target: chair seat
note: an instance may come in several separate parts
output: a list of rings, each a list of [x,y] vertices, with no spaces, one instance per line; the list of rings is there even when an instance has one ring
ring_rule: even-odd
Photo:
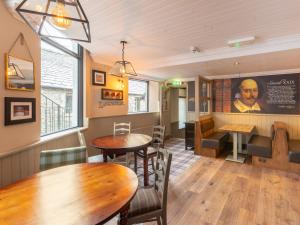
[[[290,140],[288,144],[289,146],[289,161],[292,162],[296,163],[300,163],[300,140]]]
[[[222,145],[224,145],[228,139],[229,138],[229,134],[225,132],[216,132],[204,138],[202,138],[201,143],[201,147],[203,148],[207,148],[220,149]]]
[[[257,135],[252,135],[252,136],[247,145],[247,149],[249,153],[250,154],[261,157],[270,158],[272,157],[272,139],[269,137]]]
[[[147,149],[147,157],[150,158],[148,157],[152,157],[156,156],[157,152],[157,149],[151,146],[150,145]],[[139,151],[138,153],[137,151],[137,155],[143,158],[144,157],[144,153],[143,151]]]
[[[154,188],[142,188],[138,189],[136,194],[132,201],[131,200],[130,208],[128,213],[128,217],[133,217],[150,212],[161,209],[161,203],[157,193]]]

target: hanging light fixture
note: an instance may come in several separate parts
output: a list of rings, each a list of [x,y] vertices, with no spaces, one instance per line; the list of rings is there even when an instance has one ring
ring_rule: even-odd
[[[16,10],[18,13],[29,26],[42,37],[59,38],[64,39],[68,39],[78,41],[91,42],[90,28],[88,20],[79,1],[80,0],[24,0],[17,6]]]
[[[124,57],[125,51],[125,45],[128,42],[124,41],[119,42],[122,44],[122,60],[120,61],[116,61],[110,71],[110,74],[116,76],[120,77],[129,76],[137,76],[137,74],[133,66],[130,61],[125,61]]]

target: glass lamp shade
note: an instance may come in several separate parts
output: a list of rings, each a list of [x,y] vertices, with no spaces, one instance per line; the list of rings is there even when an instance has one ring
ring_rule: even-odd
[[[88,20],[79,1],[80,0],[23,0],[16,9],[18,13],[27,24],[38,34],[43,37],[59,38],[64,39],[69,39],[77,41],[91,42],[90,28]]]
[[[109,74],[120,77],[133,76],[137,76],[136,72],[135,72],[134,68],[130,62],[126,61],[117,61],[113,66],[110,71]]]

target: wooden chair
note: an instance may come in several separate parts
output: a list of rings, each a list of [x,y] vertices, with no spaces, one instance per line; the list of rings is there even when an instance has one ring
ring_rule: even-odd
[[[131,124],[130,122],[126,123],[125,122],[121,123],[114,122],[114,129],[113,131],[114,135],[119,135],[130,134],[131,132]],[[128,153],[130,152],[126,153],[126,160],[124,161],[119,160],[117,157],[122,155],[114,155],[112,161],[116,163],[124,165],[128,167],[130,166],[132,155],[132,153]]]
[[[78,137],[80,145],[81,146],[75,147],[66,148],[50,150],[45,150],[41,151],[40,156],[40,171],[42,171],[53,168],[61,166],[79,163],[83,163],[87,162],[87,154],[86,143],[83,134],[80,132],[78,132]]]
[[[130,134],[131,132],[131,124],[130,122],[126,123],[120,123],[114,122],[114,135]]]
[[[168,186],[170,170],[172,158],[172,154],[165,149],[159,148],[157,152],[157,156],[155,168],[154,172],[155,174],[155,180],[154,187],[150,188],[140,188],[137,192],[130,205],[130,208],[128,214],[128,224],[135,224],[148,222],[155,221],[159,224],[167,225],[167,204]]]
[[[156,157],[158,148],[164,148],[165,129],[165,126],[162,126],[158,125],[153,127],[152,141],[151,146],[148,147],[147,151],[147,155],[144,155],[144,152],[142,151],[135,153],[135,171],[137,174],[137,157],[139,157],[143,159],[146,159],[147,164],[150,158],[151,159],[152,167],[154,171],[154,157]]]

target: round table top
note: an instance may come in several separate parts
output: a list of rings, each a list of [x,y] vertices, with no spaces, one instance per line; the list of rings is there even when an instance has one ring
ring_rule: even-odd
[[[132,134],[118,135],[111,135],[97,138],[92,141],[91,145],[97,148],[98,148],[106,150],[112,149],[111,150],[117,149],[118,150],[128,150],[126,149],[135,150],[133,149],[140,150],[147,146],[151,143],[152,139],[150,136],[142,134],[138,134],[130,133]]]
[[[104,223],[119,213],[132,199],[137,191],[138,181],[136,174],[130,169],[120,165],[108,163],[95,163],[91,164],[78,164],[56,168],[39,173],[31,177],[4,188],[0,190],[0,225],[12,225],[16,224],[29,225],[47,225],[70,224],[93,225],[99,223]]]

